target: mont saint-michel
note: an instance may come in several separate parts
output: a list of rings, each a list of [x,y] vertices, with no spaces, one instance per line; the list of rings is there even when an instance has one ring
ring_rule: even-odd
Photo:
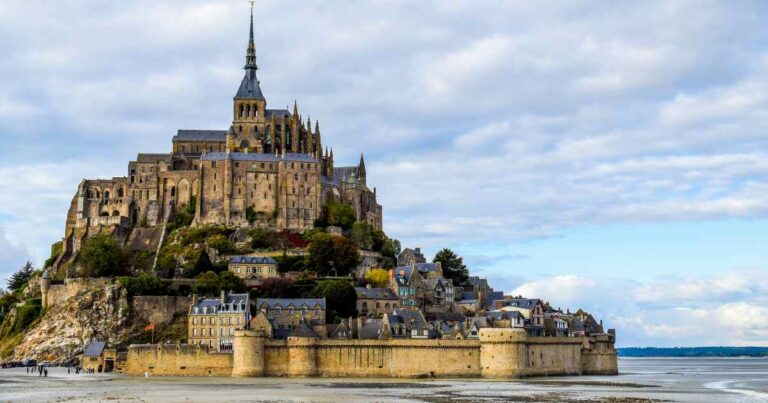
[[[43,372],[48,364],[70,366],[78,373],[120,372],[140,376],[208,376],[381,377],[404,378],[461,377],[504,378],[561,375],[617,374],[615,331],[579,307],[559,307],[534,295],[504,295],[485,279],[472,274],[460,255],[445,247],[429,260],[419,247],[403,247],[383,226],[384,208],[378,202],[376,188],[367,182],[364,144],[359,144],[360,158],[349,165],[336,164],[332,147],[324,142],[320,124],[294,102],[292,109],[270,109],[257,76],[258,66],[254,36],[254,19],[252,10],[242,82],[233,84],[233,104],[210,106],[230,109],[233,117],[218,129],[180,129],[170,139],[170,150],[138,154],[123,173],[98,172],[80,182],[68,207],[62,240],[52,245],[50,258],[39,269],[28,265],[15,273],[9,284],[12,292],[2,296],[0,355],[7,366],[23,365]],[[270,43],[259,48],[269,52]]]

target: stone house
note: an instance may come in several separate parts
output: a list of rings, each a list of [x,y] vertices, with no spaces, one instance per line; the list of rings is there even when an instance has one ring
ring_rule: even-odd
[[[115,348],[108,348],[106,342],[91,342],[86,345],[81,360],[81,367],[85,369],[90,369],[97,373],[104,373],[111,372],[117,368],[117,356],[118,354]]]
[[[534,336],[543,336],[545,327],[544,322],[544,307],[543,302],[539,299],[517,298],[508,298],[494,301],[494,305],[497,310],[508,311],[517,311],[521,313],[525,319],[525,327],[527,334]]]
[[[357,297],[356,306],[358,315],[373,317],[380,317],[385,313],[392,313],[394,309],[397,309],[399,305],[399,299],[390,288],[372,288],[369,283],[366,287],[355,287]]]
[[[560,337],[567,337],[569,334],[567,321],[558,317],[553,316],[551,317],[545,317],[544,321],[545,329],[545,336]]]
[[[271,323],[276,333],[280,330],[290,330],[296,328],[304,321],[310,324],[320,324],[324,325],[326,322],[326,302],[324,298],[315,299],[265,298],[258,298],[256,302],[257,309],[264,314]]]
[[[429,338],[429,326],[421,311],[417,309],[397,309],[391,314],[385,314],[382,319],[382,332],[386,337],[397,338],[402,338],[425,339]]]
[[[455,300],[454,287],[451,280],[446,279],[441,276],[434,275],[427,278],[423,281],[425,306],[426,312],[446,312],[453,309]]]
[[[426,263],[426,260],[419,247],[414,248],[416,249],[406,248],[398,255],[397,260],[397,265],[400,267],[404,266],[408,266],[421,263]]]
[[[279,277],[277,260],[269,256],[233,256],[229,258],[228,270],[246,282],[246,284],[251,285],[250,282],[258,282],[266,278],[274,278]]]
[[[240,329],[247,329],[250,321],[250,300],[248,294],[228,294],[222,290],[220,298],[198,298],[193,295],[193,301],[189,311],[188,320],[188,339],[190,344],[206,345],[210,348],[219,351],[231,351],[234,331]]]
[[[512,310],[495,310],[486,312],[485,316],[489,318],[493,321],[493,327],[498,328],[525,328],[525,318],[520,311]]]
[[[414,266],[408,266],[395,269],[389,270],[389,286],[395,295],[399,298],[401,307],[416,309],[424,307],[424,291],[423,284],[424,278]]]

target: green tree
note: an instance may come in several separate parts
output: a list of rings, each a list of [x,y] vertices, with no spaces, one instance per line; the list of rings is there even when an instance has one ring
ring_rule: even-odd
[[[453,284],[458,284],[466,280],[469,275],[469,271],[463,261],[462,257],[458,255],[450,249],[444,248],[435,255],[433,262],[440,262],[442,267],[444,278],[453,280]]]
[[[307,250],[308,254],[305,259],[306,264],[306,268],[324,276],[331,275],[345,276],[359,264],[360,258],[357,246],[356,244],[344,237],[325,234],[317,234],[310,241]]]
[[[124,254],[122,249],[115,239],[108,235],[104,234],[99,234],[87,240],[82,247],[77,259],[82,267],[81,275],[85,277],[108,277],[123,274],[122,265],[124,258]]]
[[[164,271],[168,272],[172,275],[175,270],[176,270],[177,266],[177,261],[176,257],[172,254],[163,254],[158,258],[157,265],[157,271]]]
[[[346,280],[328,280],[319,282],[313,289],[312,294],[317,298],[326,298],[327,314],[326,318],[330,322],[335,322],[337,318],[344,318],[357,315],[356,306],[357,297],[354,288],[350,282]]]
[[[389,282],[389,271],[385,269],[378,268],[374,268],[369,270],[364,277],[365,279],[372,287],[383,288],[387,287]]]
[[[207,272],[214,272],[214,267],[207,252],[203,249],[199,254],[197,259],[194,265],[191,270],[188,274],[188,277],[194,277]]]
[[[218,286],[220,290],[230,291],[239,293],[246,291],[246,286],[242,279],[238,277],[233,273],[229,271],[225,271],[219,274],[219,281]]]
[[[196,276],[196,282],[194,286],[194,290],[197,294],[202,295],[214,296],[219,293],[219,277],[214,271],[209,271]]]
[[[372,226],[368,223],[364,221],[356,221],[352,226],[349,232],[349,237],[360,249],[367,250],[372,250],[374,242],[374,231]]]
[[[356,220],[356,212],[350,205],[343,203],[328,202],[324,207],[321,217],[317,222],[318,226],[323,226],[330,225],[342,227],[344,229],[350,229]]]
[[[22,289],[32,277],[34,270],[31,262],[27,261],[19,270],[11,275],[7,282],[8,289],[12,291],[16,291]]]

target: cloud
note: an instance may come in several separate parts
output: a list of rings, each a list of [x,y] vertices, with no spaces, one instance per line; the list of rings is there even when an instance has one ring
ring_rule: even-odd
[[[641,282],[612,278],[571,275],[559,275],[525,280],[509,292],[513,295],[543,298],[555,307],[575,309],[581,308],[603,319],[606,326],[617,329],[618,341],[621,346],[652,345],[671,346],[736,345],[765,345],[768,341],[768,276],[763,272],[739,272],[735,271],[716,276],[692,276],[659,279]]]

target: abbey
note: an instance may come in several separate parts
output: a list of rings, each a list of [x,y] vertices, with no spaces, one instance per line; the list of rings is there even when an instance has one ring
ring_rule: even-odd
[[[90,234],[104,231],[105,226],[112,234],[127,236],[133,228],[162,225],[181,209],[194,214],[193,224],[221,224],[230,226],[263,225],[279,230],[286,229],[299,231],[313,227],[314,220],[320,216],[323,206],[331,201],[347,203],[355,209],[358,220],[366,221],[378,230],[382,230],[382,207],[377,202],[375,188],[370,190],[366,182],[366,168],[362,153],[358,165],[335,168],[333,153],[323,146],[319,124],[301,116],[295,101],[292,109],[269,109],[258,79],[253,27],[253,16],[251,12],[250,35],[246,52],[245,74],[234,97],[232,107],[232,122],[228,130],[179,130],[172,140],[172,152],[156,154],[139,153],[135,161],[129,162],[127,176],[108,179],[82,180],[68,212],[64,241],[64,257],[74,255],[81,241]]]

